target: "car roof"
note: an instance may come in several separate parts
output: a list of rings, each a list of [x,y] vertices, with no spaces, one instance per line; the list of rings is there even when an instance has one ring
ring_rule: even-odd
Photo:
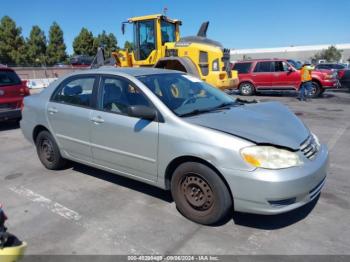
[[[148,68],[144,67],[140,68],[131,68],[108,66],[103,66],[97,69],[90,69],[82,71],[85,73],[90,73],[109,74],[113,74],[120,73],[130,75],[136,77],[136,76],[149,75],[161,74],[178,73],[184,73],[184,72],[173,70],[164,69],[152,68]]]
[[[264,61],[268,62],[281,61],[288,61],[287,59],[271,58],[267,58],[265,59],[249,59],[237,61],[236,63],[245,63],[260,62],[266,62]]]
[[[13,71],[14,70],[10,68],[5,65],[1,64],[0,65],[0,70],[1,70]]]

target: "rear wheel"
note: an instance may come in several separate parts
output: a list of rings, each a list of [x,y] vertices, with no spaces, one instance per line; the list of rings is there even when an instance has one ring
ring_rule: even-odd
[[[240,93],[241,95],[246,96],[250,96],[254,94],[255,90],[254,86],[250,83],[246,82],[242,83],[241,83],[239,87]]]
[[[310,94],[311,97],[314,98],[321,96],[324,91],[324,90],[319,83],[313,81],[312,84],[312,88]]]
[[[64,168],[68,162],[64,159],[63,159],[59,151],[59,149],[54,139],[51,134],[47,131],[41,131],[38,135],[36,139],[36,143],[37,153],[39,158],[41,162],[47,169],[54,170],[58,170]]]
[[[232,199],[228,189],[222,180],[214,170],[203,164],[194,162],[188,162],[180,165],[174,172],[171,182],[171,193],[178,209],[184,216],[193,221],[201,224],[208,225],[217,223],[226,217],[232,209]]]

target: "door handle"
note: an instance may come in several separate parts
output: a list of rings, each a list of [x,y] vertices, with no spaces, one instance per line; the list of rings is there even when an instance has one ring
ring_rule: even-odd
[[[92,116],[91,121],[97,124],[99,124],[104,123],[104,119],[100,116],[96,116],[98,117],[93,117]]]
[[[58,112],[58,110],[57,109],[53,107],[49,107],[48,110],[48,112],[52,115]]]

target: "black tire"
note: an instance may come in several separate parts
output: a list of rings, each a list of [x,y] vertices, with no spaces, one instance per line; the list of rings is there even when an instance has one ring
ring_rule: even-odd
[[[247,82],[244,82],[240,84],[239,87],[240,94],[244,96],[250,96],[254,94],[255,92],[255,88],[251,83]]]
[[[36,143],[37,153],[39,158],[41,162],[47,169],[54,170],[58,170],[62,169],[66,166],[67,162],[61,155],[58,147],[52,135],[47,131],[41,131],[38,135],[36,139]]]
[[[186,162],[177,167],[171,179],[171,193],[178,209],[185,217],[197,223],[205,225],[212,225],[218,223],[229,215],[233,210],[232,198],[226,185],[215,171],[203,164],[195,162]]]
[[[310,97],[315,98],[320,97],[324,91],[324,90],[320,84],[314,81],[312,83],[312,89],[310,93]]]

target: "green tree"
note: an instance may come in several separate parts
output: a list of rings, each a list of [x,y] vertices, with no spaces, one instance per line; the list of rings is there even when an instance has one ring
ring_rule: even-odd
[[[56,63],[63,62],[67,59],[66,46],[64,42],[63,32],[59,25],[55,22],[51,25],[49,32],[49,40],[46,52],[47,59],[47,63],[48,65],[52,65]]]
[[[133,51],[134,47],[132,42],[126,41],[125,41],[124,45],[124,49],[126,49],[130,52],[131,51]]]
[[[35,66],[46,64],[46,47],[47,49],[46,41],[46,37],[44,31],[41,30],[39,26],[33,26],[28,39],[27,40],[27,53],[28,63]]]
[[[26,48],[24,39],[21,34],[23,30],[19,27],[17,27],[15,22],[8,16],[3,16],[0,22],[0,63],[12,65],[20,65],[26,63]]]
[[[73,49],[75,54],[78,55],[85,55],[92,56],[96,54],[96,50],[94,48],[94,38],[92,32],[88,30],[89,29],[83,27],[80,32],[78,36],[74,39],[73,44]]]
[[[340,50],[338,49],[334,46],[330,46],[329,48],[315,54],[313,58],[312,56],[312,60],[317,62],[319,60],[323,59],[330,62],[337,62],[341,59],[343,50]]]
[[[94,45],[93,43],[94,49],[95,54],[96,52],[98,47],[103,46],[104,48],[105,53],[105,57],[107,58],[111,57],[111,53],[116,50],[118,49],[117,42],[117,40],[114,34],[112,33],[108,34],[103,30],[101,34],[97,34],[99,35],[94,39]]]

